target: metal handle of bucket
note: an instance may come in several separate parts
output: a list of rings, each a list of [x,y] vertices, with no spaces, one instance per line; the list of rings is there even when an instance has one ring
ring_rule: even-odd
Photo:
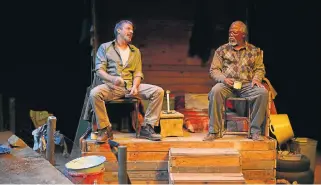
[[[274,127],[271,123],[270,125],[270,130],[275,136]]]

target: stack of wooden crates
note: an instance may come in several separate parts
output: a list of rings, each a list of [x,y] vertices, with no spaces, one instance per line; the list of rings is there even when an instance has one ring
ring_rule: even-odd
[[[214,149],[206,148],[171,148],[169,152],[169,165],[168,169],[169,173],[169,184],[215,184],[219,183],[226,184],[245,184],[245,180],[242,173],[241,161],[241,156],[239,152],[235,149],[229,148],[218,148]]]

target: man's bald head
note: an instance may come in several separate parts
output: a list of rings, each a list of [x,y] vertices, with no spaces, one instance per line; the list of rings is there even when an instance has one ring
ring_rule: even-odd
[[[232,23],[229,29],[229,42],[232,46],[243,45],[247,40],[248,33],[247,28],[247,26],[241,21],[236,21]]]
[[[247,27],[245,23],[241,21],[235,21],[231,24],[230,29],[231,31],[231,28],[235,28],[240,31],[243,32],[247,37],[248,33]]]

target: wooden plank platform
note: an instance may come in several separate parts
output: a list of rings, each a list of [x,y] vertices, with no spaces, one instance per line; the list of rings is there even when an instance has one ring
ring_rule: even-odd
[[[184,137],[167,137],[160,141],[153,141],[136,138],[134,133],[114,133],[114,141],[118,142],[120,145],[127,146],[127,166],[129,177],[133,183],[138,182],[142,184],[165,184],[170,182],[168,162],[169,162],[169,151],[171,149],[179,153],[179,148],[188,148],[191,153],[196,150],[203,151],[202,154],[210,153],[217,149],[229,151],[233,150],[238,151],[240,158],[241,170],[246,183],[275,183],[276,153],[276,140],[268,137],[264,138],[264,141],[254,141],[243,136],[239,135],[226,135],[222,138],[214,141],[201,141],[207,133],[188,133],[184,132]],[[111,152],[108,144],[103,144],[97,145],[94,140],[88,138],[82,141],[82,155],[101,155],[107,157],[106,168],[104,178],[106,184],[117,183],[117,161],[115,157]],[[185,168],[182,173],[186,172],[191,173],[196,171],[201,168],[197,163],[188,166],[189,170]],[[216,172],[220,170],[212,167],[203,168],[203,173],[210,172]],[[237,172],[236,166],[227,166],[226,170],[231,170]]]
[[[170,176],[170,183],[173,184],[245,184],[244,180],[243,175],[242,173],[224,173],[226,174],[218,173],[172,173]]]

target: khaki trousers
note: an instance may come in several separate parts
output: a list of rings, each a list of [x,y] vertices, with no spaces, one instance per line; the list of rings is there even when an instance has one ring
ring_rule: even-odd
[[[106,107],[105,102],[122,98],[130,92],[123,87],[109,85],[105,84],[102,84],[97,86],[90,91],[89,100],[93,108],[96,118],[98,130],[104,128],[107,126],[111,126],[108,116]],[[158,86],[147,84],[140,84],[138,90],[138,97],[144,100],[149,100],[149,104],[145,114],[143,126],[147,124],[153,125],[159,121],[161,112],[164,95],[164,90]]]

